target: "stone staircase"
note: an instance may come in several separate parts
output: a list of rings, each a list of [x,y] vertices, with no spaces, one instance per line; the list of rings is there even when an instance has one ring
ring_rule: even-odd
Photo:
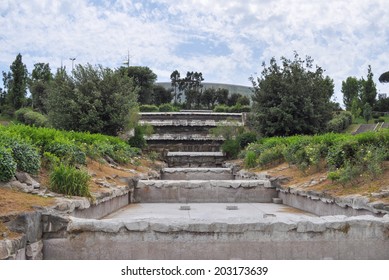
[[[145,138],[148,145],[148,151],[155,151],[161,153],[170,167],[221,167],[224,157],[220,150],[220,148],[224,140],[223,137],[214,136],[210,132],[211,129],[220,125],[227,126],[244,126],[244,119],[242,113],[216,113],[209,111],[184,111],[180,112],[160,112],[140,113],[140,125],[153,125],[154,134]]]
[[[212,136],[208,130],[219,125],[229,125],[244,126],[243,114],[216,113],[204,111],[184,111],[186,112],[152,113],[141,113],[140,124],[153,125],[155,134],[147,138],[149,150],[163,152],[165,160],[169,167],[161,170],[161,180],[139,180],[134,191],[134,202],[150,203],[270,203],[278,197],[276,190],[268,179],[248,179],[236,178],[232,169],[223,167],[225,158],[224,154],[219,150],[224,138]]]

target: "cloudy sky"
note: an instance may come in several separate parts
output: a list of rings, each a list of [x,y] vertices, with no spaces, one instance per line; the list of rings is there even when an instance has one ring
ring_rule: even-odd
[[[92,63],[114,68],[121,66],[130,51],[130,64],[150,67],[158,76],[158,81],[169,81],[170,73],[176,69],[183,75],[188,71],[201,71],[206,82],[217,82],[250,86],[249,77],[258,75],[262,69],[262,61],[269,62],[271,57],[293,57],[293,51],[297,51],[300,56],[311,56],[335,82],[336,101],[342,102],[341,82],[349,76],[366,77],[368,64],[372,66],[376,84],[379,92],[389,92],[389,86],[378,82],[379,74],[389,70],[389,12],[387,0],[202,0],[61,0],[0,0],[0,71],[7,71],[18,53],[22,54],[24,62],[31,73],[34,63],[42,62],[49,63],[53,71],[62,64],[70,71],[73,63],[68,58],[76,58],[75,63]]]

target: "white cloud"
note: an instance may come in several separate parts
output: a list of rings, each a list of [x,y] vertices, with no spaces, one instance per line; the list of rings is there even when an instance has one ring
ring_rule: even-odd
[[[62,1],[36,0],[15,1],[3,0],[0,9],[0,70],[7,70],[19,51],[31,72],[35,62],[50,62],[52,68],[59,67],[62,59],[64,64],[71,68],[69,57],[77,57],[76,62],[98,64],[110,67],[119,67],[130,49],[132,64],[148,66],[158,74],[160,80],[168,81],[171,72],[176,68],[184,74],[187,70],[202,71],[206,81],[233,83],[249,85],[248,77],[261,70],[261,62],[284,56],[291,58],[295,49],[301,56],[310,55],[335,81],[338,101],[341,101],[340,89],[341,81],[350,76],[366,76],[367,65],[371,64],[376,80],[382,72],[389,70],[387,51],[389,40],[389,32],[386,28],[389,13],[385,0],[360,1],[276,0],[263,1],[253,0],[182,0],[178,2],[170,0],[98,0],[66,0]],[[188,44],[192,46],[189,56],[179,52]],[[387,86],[379,84],[377,80],[379,90],[388,92]],[[209,45],[193,47],[196,42]]]

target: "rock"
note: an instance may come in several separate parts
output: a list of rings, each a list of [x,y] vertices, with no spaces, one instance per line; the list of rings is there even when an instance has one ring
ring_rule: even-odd
[[[22,192],[29,193],[33,191],[34,189],[35,188],[31,185],[27,185],[26,183],[22,183],[18,181],[11,181],[10,184],[11,188],[14,188]]]
[[[33,243],[26,246],[26,256],[28,260],[42,260],[43,258],[43,254],[42,250],[43,248],[43,244],[42,240],[38,240],[40,241]]]
[[[1,242],[0,240],[0,260],[4,260],[8,258],[10,253],[8,244],[7,244],[6,240],[2,240]]]
[[[281,198],[272,198],[273,203],[276,204],[282,204],[283,202]]]

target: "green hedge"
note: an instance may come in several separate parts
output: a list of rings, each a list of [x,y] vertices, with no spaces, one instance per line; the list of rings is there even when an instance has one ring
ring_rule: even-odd
[[[15,176],[17,164],[13,158],[11,150],[0,146],[0,181],[2,182],[6,182],[10,180]]]

